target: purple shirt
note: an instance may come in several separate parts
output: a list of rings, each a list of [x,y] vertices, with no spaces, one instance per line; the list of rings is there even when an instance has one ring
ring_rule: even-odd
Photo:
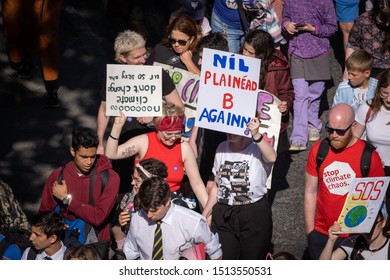
[[[286,22],[291,21],[297,23],[303,23],[305,22],[315,26],[316,30],[313,32],[300,32],[294,35],[290,35],[289,46],[289,53],[302,58],[313,58],[328,53],[329,49],[329,37],[337,31],[337,22],[333,0],[321,0],[317,1],[309,0],[285,0],[283,8],[282,25],[283,27]]]

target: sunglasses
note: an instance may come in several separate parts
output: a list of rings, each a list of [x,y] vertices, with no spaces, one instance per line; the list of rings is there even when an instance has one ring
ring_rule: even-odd
[[[336,132],[336,134],[340,136],[344,136],[346,132],[350,129],[354,122],[351,123],[347,128],[343,129],[337,129],[330,127],[328,121],[325,126],[325,128],[329,134],[334,134],[332,133]]]
[[[177,43],[181,46],[185,46],[190,39],[191,38],[185,39],[187,40],[180,39],[176,39],[174,38],[169,35],[168,38],[169,43],[172,45],[173,45]]]

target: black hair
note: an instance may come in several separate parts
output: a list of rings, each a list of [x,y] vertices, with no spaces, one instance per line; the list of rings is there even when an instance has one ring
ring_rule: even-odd
[[[98,146],[98,139],[97,135],[94,130],[91,129],[86,127],[79,127],[75,129],[74,128],[72,135],[72,147],[76,152],[80,147],[87,148],[94,148]]]
[[[388,49],[390,52],[390,5],[389,0],[374,0],[373,3],[373,7],[371,13],[372,20],[375,22],[378,28],[384,31],[385,35],[384,41],[380,51],[384,52]]]
[[[228,44],[226,37],[221,33],[217,32],[212,32],[207,35],[203,37],[198,41],[197,48],[198,52],[203,50],[203,48],[215,49],[216,50],[224,51],[228,52],[229,51]]]
[[[268,71],[269,66],[272,61],[273,54],[275,50],[274,45],[274,41],[272,37],[268,32],[261,30],[256,29],[249,31],[245,38],[245,42],[254,48],[255,52],[255,58],[261,59],[260,80],[260,88],[264,88],[265,81],[265,77]]]
[[[170,196],[170,188],[167,182],[163,178],[157,177],[152,177],[143,181],[138,192],[137,197],[139,204],[144,210],[154,210],[159,208],[159,207],[167,202]]]
[[[62,239],[64,232],[64,223],[63,219],[60,214],[53,211],[49,211],[51,212],[42,212],[37,214],[32,217],[31,221],[31,225],[35,227],[41,227],[43,233],[48,237],[52,236],[53,235],[57,236],[58,240]]]
[[[139,163],[142,167],[144,169],[148,172],[154,177],[158,177],[165,178],[168,176],[168,169],[166,165],[161,161],[153,158],[150,158],[142,160]],[[137,170],[142,180],[144,180],[148,178],[147,174],[144,173],[141,168],[136,167]]]

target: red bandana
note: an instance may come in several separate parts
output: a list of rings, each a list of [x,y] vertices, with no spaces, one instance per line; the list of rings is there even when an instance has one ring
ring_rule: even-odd
[[[182,130],[183,126],[184,117],[182,116],[178,116],[176,117],[164,117],[159,126],[156,126],[156,129],[160,131],[175,131]]]

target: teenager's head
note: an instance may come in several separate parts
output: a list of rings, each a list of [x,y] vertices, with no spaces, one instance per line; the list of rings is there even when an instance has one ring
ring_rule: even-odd
[[[127,30],[118,34],[115,40],[114,46],[115,54],[115,60],[120,63],[124,64],[135,65],[141,65],[145,64],[146,60],[146,56],[147,52],[145,46],[145,41],[143,37],[139,34],[133,31]]]
[[[358,87],[364,84],[368,83],[370,77],[372,66],[372,58],[370,54],[363,50],[358,49],[349,56],[346,61],[346,68],[348,72],[348,79],[350,84],[354,87]]]
[[[171,103],[165,102],[162,107],[162,116],[154,119],[154,121],[158,136],[161,141],[164,145],[171,146],[176,143],[181,141],[181,137],[183,133],[183,124],[184,118],[182,110],[178,107]]]
[[[72,142],[72,146],[70,150],[72,156],[74,161],[74,165],[78,173],[86,175],[91,171],[96,160],[97,154],[98,139],[96,133],[92,129],[84,127],[78,127],[73,131]]]
[[[149,178],[153,177],[157,177],[166,178],[168,175],[167,167],[164,163],[159,160],[153,158],[150,158],[142,160],[140,162],[136,164],[133,176],[132,185],[135,192],[137,193],[143,181]]]
[[[34,247],[39,250],[45,250],[53,244],[60,241],[63,235],[64,231],[64,223],[62,218],[59,213],[53,212],[42,212],[32,217],[31,222],[31,227],[32,225],[30,239]]]
[[[261,59],[260,80],[260,85],[264,87],[265,76],[268,70],[268,66],[272,61],[272,56],[275,50],[274,45],[274,41],[272,37],[268,32],[261,30],[256,29],[252,30],[246,35],[242,49],[242,54],[246,56]]]
[[[144,211],[147,217],[153,221],[157,221],[162,219],[168,211],[171,204],[170,195],[170,188],[167,182],[163,178],[157,177],[152,177],[143,181],[138,192],[137,197],[140,206]]]
[[[189,16],[185,14],[181,14],[173,20],[171,24],[168,27],[168,35],[169,33],[168,39],[166,43],[178,54],[181,54],[188,50],[194,51],[197,43],[198,37],[198,29],[195,21]]]
[[[214,32],[215,33],[210,33],[199,40],[197,46],[197,50],[199,55],[199,59],[198,64],[201,65],[202,63],[203,53],[203,49],[206,48],[229,52],[228,45],[228,43],[226,37],[222,33]]]
[[[374,97],[371,103],[371,107],[374,115],[378,112],[383,105],[387,110],[390,110],[390,69],[386,69],[379,75],[378,79],[378,83],[376,88]]]

